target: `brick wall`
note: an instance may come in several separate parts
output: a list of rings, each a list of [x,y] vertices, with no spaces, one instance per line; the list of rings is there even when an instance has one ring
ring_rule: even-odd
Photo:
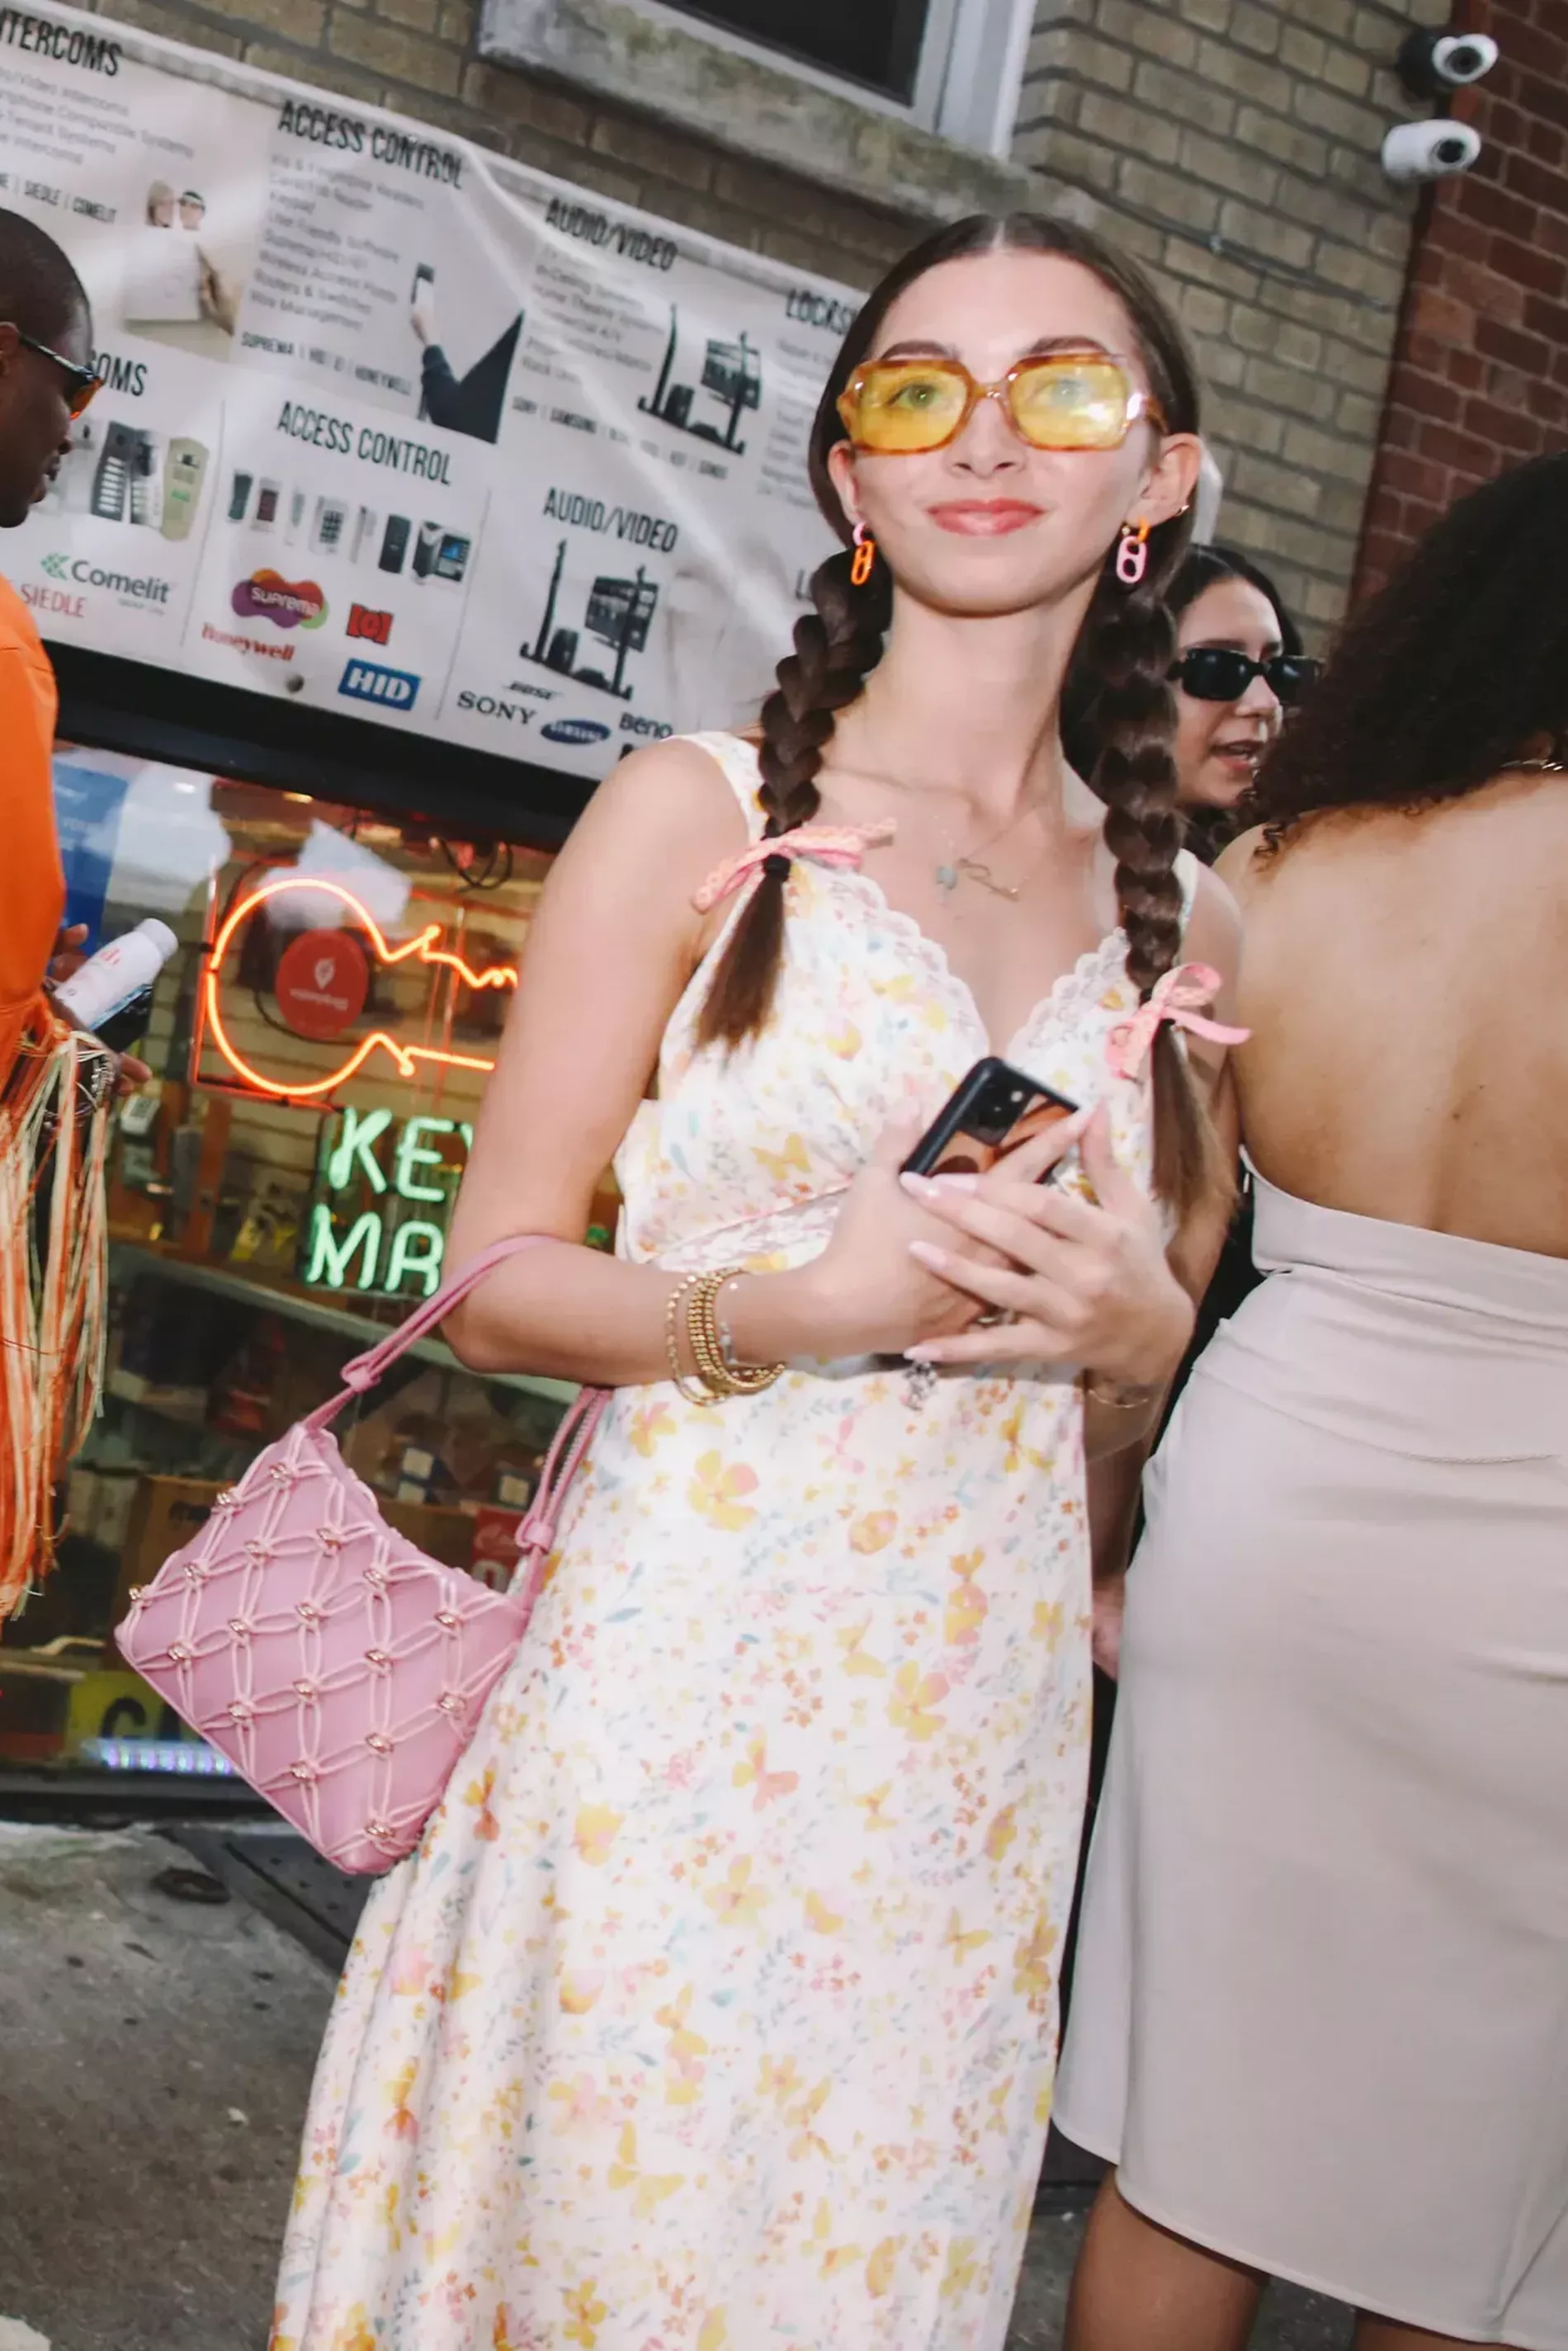
[[[1339,617],[1351,586],[1401,304],[1415,202],[1383,177],[1378,149],[1390,123],[1411,113],[1391,64],[1409,24],[1446,24],[1449,0],[1402,0],[1396,5],[1331,0],[1040,0],[1015,147],[1016,158],[1079,191],[1085,214],[1134,249],[1173,293],[1197,350],[1207,383],[1208,431],[1228,479],[1222,531],[1268,566],[1313,636]]]
[[[449,130],[585,188],[803,268],[862,286],[872,283],[916,233],[907,219],[731,156],[642,117],[524,73],[486,64],[473,56],[477,0],[80,0],[120,21]]]
[[[1486,143],[1471,172],[1434,184],[1424,201],[1361,553],[1357,591],[1370,590],[1453,499],[1525,457],[1568,444],[1568,0],[1485,0],[1465,11],[1464,28],[1492,33],[1503,53],[1491,76],[1456,101],[1454,112],[1472,123]]]

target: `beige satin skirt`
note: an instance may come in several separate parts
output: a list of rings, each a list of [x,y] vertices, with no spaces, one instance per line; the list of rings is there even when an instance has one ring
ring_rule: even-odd
[[[1201,1358],[1147,1479],[1147,1531],[1131,1576],[1115,1736],[1092,1853],[1056,2120],[1069,2137],[1118,2163],[1124,2196],[1149,2218],[1217,2252],[1409,2325],[1534,2351],[1568,2351],[1568,1262],[1314,1207],[1259,1181],[1255,1250],[1269,1276]]]

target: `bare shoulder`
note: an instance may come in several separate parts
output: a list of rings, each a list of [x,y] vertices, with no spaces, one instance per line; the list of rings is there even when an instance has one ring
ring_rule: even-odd
[[[1244,907],[1257,879],[1260,852],[1263,845],[1263,828],[1255,826],[1229,843],[1218,859],[1213,873],[1228,891],[1235,906]]]
[[[1242,934],[1242,918],[1237,897],[1227,878],[1215,870],[1205,868],[1200,870],[1184,950],[1188,960],[1207,964],[1218,969],[1228,982],[1233,980],[1239,962]]]
[[[713,864],[744,845],[747,831],[738,795],[713,754],[695,740],[674,737],[639,749],[620,762],[600,785],[563,849],[560,864],[602,860],[609,853],[616,864],[637,862],[645,876],[652,871],[664,872],[695,888]]]

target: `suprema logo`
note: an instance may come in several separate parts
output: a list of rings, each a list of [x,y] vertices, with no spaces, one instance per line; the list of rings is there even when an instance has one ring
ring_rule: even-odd
[[[598,722],[580,719],[563,719],[549,723],[541,730],[544,739],[555,743],[576,745],[594,743],[607,739],[611,732],[609,727]]]
[[[340,695],[377,703],[388,707],[407,710],[413,705],[421,680],[415,675],[358,660],[349,661],[338,689]]]
[[[48,553],[40,559],[40,568],[51,579],[104,590],[131,602],[164,605],[172,590],[172,582],[151,576],[135,577],[95,567],[83,558],[72,560],[58,553]]]

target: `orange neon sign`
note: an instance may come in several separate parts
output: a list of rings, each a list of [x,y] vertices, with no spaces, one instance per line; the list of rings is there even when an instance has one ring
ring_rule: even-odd
[[[265,1076],[246,1060],[226,1030],[222,1015],[219,983],[225,957],[242,924],[268,900],[284,893],[317,890],[336,899],[369,934],[378,963],[391,967],[413,961],[432,970],[448,970],[467,987],[480,990],[517,986],[517,967],[500,964],[476,973],[457,955],[434,944],[443,936],[440,924],[433,923],[401,946],[391,945],[363,901],[345,884],[322,877],[285,872],[250,891],[235,904],[214,938],[204,987],[204,1018],[219,1053],[246,1086],[281,1100],[303,1100],[326,1095],[355,1075],[376,1050],[385,1051],[402,1078],[412,1078],[419,1062],[486,1072],[495,1067],[493,1060],[430,1047],[404,1045],[380,1029],[361,1039],[342,1062],[327,1076],[308,1082],[280,1083]]]

